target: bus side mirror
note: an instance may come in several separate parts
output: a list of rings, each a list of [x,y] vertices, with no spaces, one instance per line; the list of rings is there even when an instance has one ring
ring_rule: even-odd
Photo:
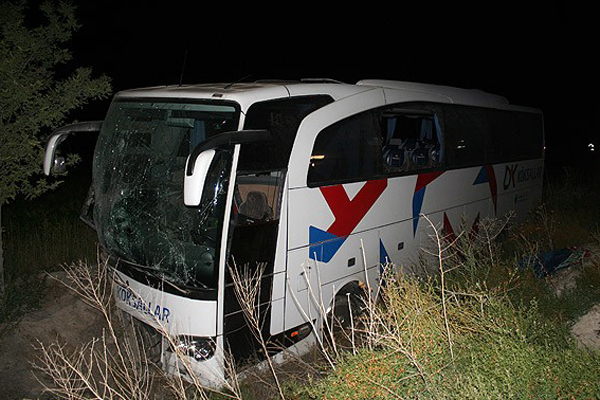
[[[47,143],[45,152],[43,170],[44,168],[44,174],[48,176],[52,174],[63,174],[66,170],[66,161],[64,157],[58,155],[57,151],[60,145],[68,135],[68,133],[63,133],[61,134],[53,134],[50,138]]]
[[[62,127],[54,131],[47,142],[43,166],[44,174],[47,175],[64,173],[66,169],[66,162],[64,157],[59,156],[57,151],[59,148],[61,143],[70,135],[79,132],[99,132],[103,121],[92,121],[72,124]]]
[[[199,206],[202,196],[204,186],[208,172],[216,153],[215,149],[208,149],[198,154],[192,153],[188,158],[185,169],[186,172],[184,180],[184,204],[187,206]]]
[[[200,204],[207,175],[216,153],[215,149],[221,146],[226,146],[270,140],[271,136],[270,132],[266,130],[244,130],[238,131],[224,132],[214,136],[196,146],[188,157],[185,168],[184,189],[184,204],[187,206],[199,206]]]

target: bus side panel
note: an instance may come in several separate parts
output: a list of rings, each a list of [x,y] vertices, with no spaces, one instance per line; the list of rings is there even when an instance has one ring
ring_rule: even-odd
[[[412,219],[384,226],[379,229],[380,260],[382,267],[381,272],[386,265],[390,263],[399,268],[397,271],[403,273],[411,273],[416,272],[416,265],[418,265],[419,246],[413,235],[413,224]]]
[[[334,296],[346,285],[350,283],[361,283],[361,286],[372,291],[372,296],[376,293],[379,285],[380,269],[378,262],[373,260],[379,255],[377,249],[379,238],[377,229],[348,237],[349,242],[347,247],[344,251],[337,254],[327,264],[308,257],[308,248],[298,249],[289,252],[288,259],[287,295],[285,303],[285,330],[290,329],[310,321],[319,327],[323,317],[330,309],[334,302]],[[361,245],[365,247],[366,270]],[[351,265],[346,264],[351,259]]]
[[[294,288],[294,295],[286,296],[286,328],[305,322],[306,318],[296,306],[300,298],[305,315],[329,304],[331,297],[347,282],[353,279],[364,281],[364,263],[362,258],[366,256],[368,271],[380,271],[379,264],[387,256],[392,262],[402,265],[403,269],[415,272],[415,265],[419,258],[431,258],[427,254],[436,251],[437,242],[434,226],[440,237],[455,238],[463,231],[467,234],[477,231],[479,221],[485,218],[501,217],[510,210],[515,210],[522,219],[539,200],[541,193],[541,161],[529,161],[520,163],[491,166],[486,165],[452,170],[423,172],[416,175],[317,188],[300,188],[290,191],[289,229],[288,289]],[[368,201],[359,200],[363,191],[375,192]],[[354,224],[347,224],[345,233],[339,226],[348,220],[354,220]],[[429,268],[435,269],[437,264],[434,258],[428,260]],[[369,284],[376,286],[377,278]],[[312,290],[307,289],[309,279]]]
[[[366,283],[365,268],[370,271],[370,284],[376,284],[379,267],[380,251],[378,227],[370,220],[369,215],[374,216],[379,208],[372,203],[369,210],[364,210],[366,215],[358,219],[345,213],[353,213],[352,207],[340,207],[333,203],[341,197],[348,202],[355,198],[366,183],[334,186],[335,195],[331,197],[320,190],[307,188],[291,190],[289,217],[290,223],[287,280],[285,327],[288,329],[306,321],[307,316],[317,318],[313,311],[327,309],[331,303],[333,295],[347,283],[353,281]],[[349,220],[353,220],[354,224],[347,225]]]
[[[292,250],[309,245],[310,227],[318,227],[324,230],[334,222],[335,218],[320,190],[316,189],[303,188],[301,189],[294,189],[289,191],[289,211],[288,218],[289,222],[288,249]]]
[[[419,174],[413,193],[412,204],[412,212],[414,224],[413,229],[415,233],[420,229],[428,228],[420,238],[421,243],[428,241],[428,237],[434,233],[433,227],[448,234],[457,233],[472,226],[477,216],[487,216],[490,212],[489,199],[495,191],[494,186],[487,177],[488,168],[484,166],[471,168]]]
[[[310,224],[318,220],[320,224],[327,225],[332,223],[334,219],[327,205],[319,191],[306,188],[288,190],[288,218],[287,267],[285,283],[285,303],[284,330],[290,329],[304,323],[317,321],[317,316],[320,315],[318,296],[318,281],[316,259],[310,257],[309,240],[309,234]]]
[[[500,194],[498,200],[498,214],[503,215],[511,210],[516,211],[516,217],[519,222],[526,218],[529,212],[540,204],[541,200],[543,184],[543,160],[530,160],[499,165],[495,166],[496,176],[500,177],[498,184],[498,190]]]
[[[312,290],[316,289],[318,285],[315,260],[311,260],[308,256],[306,248],[293,250],[289,252],[287,261],[288,269],[286,281],[285,320],[284,329],[289,329],[310,321],[316,321],[320,314],[316,293],[312,293]]]

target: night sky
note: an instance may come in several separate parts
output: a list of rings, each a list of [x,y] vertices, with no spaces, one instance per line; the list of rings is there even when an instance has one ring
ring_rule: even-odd
[[[249,81],[263,79],[331,78],[350,83],[363,79],[394,79],[479,89],[506,96],[511,103],[541,108],[545,114],[548,154],[553,160],[566,159],[562,154],[565,148],[570,148],[569,160],[599,134],[595,117],[600,110],[596,92],[599,88],[598,29],[594,11],[590,5],[573,2],[548,2],[534,7],[504,2],[482,2],[480,6],[440,6],[439,2],[419,2],[419,6],[406,6],[404,2],[392,8],[392,3],[361,2],[345,6],[322,3],[273,3],[270,7],[254,4],[241,6],[232,2],[85,1],[79,0],[78,19],[82,25],[73,42],[76,62],[111,77],[115,91],[138,87],[179,83],[185,58],[184,83]],[[90,119],[102,119],[108,104],[98,104],[85,110]]]

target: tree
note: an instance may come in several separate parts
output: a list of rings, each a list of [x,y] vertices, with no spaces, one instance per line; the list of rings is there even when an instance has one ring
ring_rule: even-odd
[[[75,6],[64,2],[56,4],[44,3],[36,11],[42,19],[41,25],[34,27],[25,26],[25,17],[28,7],[24,0],[16,0],[12,2],[0,2],[0,301],[4,295],[4,285],[1,214],[2,206],[20,194],[30,199],[54,188],[59,183],[47,180],[41,173],[45,137],[55,128],[64,123],[70,112],[94,100],[106,98],[111,91],[110,80],[105,75],[94,79],[90,68],[76,68],[71,65],[72,57],[68,44],[73,34],[79,28],[75,16]]]

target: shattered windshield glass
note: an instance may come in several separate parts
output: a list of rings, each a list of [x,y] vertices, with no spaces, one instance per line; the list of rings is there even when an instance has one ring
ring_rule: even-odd
[[[112,255],[143,268],[149,273],[176,284],[204,288],[216,288],[218,274],[218,261],[228,179],[231,166],[232,150],[219,148],[207,176],[200,207],[186,207],[183,202],[183,183],[186,159],[196,145],[219,133],[238,129],[239,112],[235,106],[224,103],[186,103],[156,100],[150,101],[120,101],[113,102],[103,125],[96,148],[93,171],[95,204],[94,219],[101,244]]]

